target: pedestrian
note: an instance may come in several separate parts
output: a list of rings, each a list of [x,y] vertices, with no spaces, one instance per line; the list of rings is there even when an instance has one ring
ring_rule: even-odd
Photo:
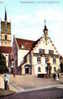
[[[48,66],[49,74],[49,79],[51,76],[51,72],[52,66],[51,68],[50,62]]]
[[[4,89],[7,90],[9,89],[9,81],[10,77],[9,70],[7,68],[6,71],[4,75]]]
[[[56,72],[56,80],[59,80],[58,74]]]
[[[54,67],[53,79],[56,80],[56,67]]]
[[[51,63],[47,63],[46,71],[47,73],[47,77],[50,78],[51,76],[51,70],[52,68],[50,64]]]
[[[59,80],[59,68],[56,73],[56,80]]]
[[[16,69],[14,67],[13,69],[13,77],[15,77],[15,73]]]

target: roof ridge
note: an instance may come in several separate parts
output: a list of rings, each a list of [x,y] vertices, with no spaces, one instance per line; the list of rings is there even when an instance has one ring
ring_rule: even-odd
[[[28,39],[24,39],[16,37],[16,39],[22,40],[31,41],[36,42],[36,41]]]

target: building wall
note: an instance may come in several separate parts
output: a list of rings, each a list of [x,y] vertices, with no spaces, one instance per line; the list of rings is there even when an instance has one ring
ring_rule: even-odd
[[[40,49],[45,49],[45,53],[48,54],[49,52],[49,50],[54,50],[54,54],[58,54],[51,40],[48,38],[47,44],[47,46],[44,38],[43,36],[39,42],[38,42],[34,48],[33,52],[39,53],[39,49],[42,48]]]
[[[9,55],[8,53],[2,53],[6,58],[6,64],[7,68],[8,66],[9,57],[8,59]]]
[[[26,61],[25,64],[21,65],[21,71],[24,76],[25,74],[25,65],[30,64],[30,54],[28,54],[25,61]]]
[[[58,53],[50,40],[49,38],[48,41],[47,45],[46,46],[45,40],[43,37],[38,43],[37,45],[36,43],[36,45],[32,52],[32,68],[34,72],[33,71],[34,75],[38,76],[36,75],[39,74],[46,74],[46,69],[45,69],[47,65],[45,62],[45,58],[48,57],[49,57],[49,61],[51,66],[52,66],[52,74],[54,72],[54,68],[55,66],[57,70],[59,67],[59,57],[58,55],[57,57]],[[41,56],[39,54],[39,49],[44,49],[45,50],[45,54],[44,54]],[[39,64],[37,61],[37,57],[40,56],[41,58],[41,62]],[[54,52],[53,56],[49,54],[49,50],[53,50]],[[53,64],[53,57],[56,56],[56,64]],[[41,72],[38,72],[38,67],[42,68],[41,69]],[[36,55],[33,54],[36,53]]]
[[[27,64],[32,64],[32,75],[37,76],[39,74],[46,74],[46,65],[47,67],[46,58],[48,57],[50,64],[52,68],[51,72],[54,73],[54,68],[55,66],[57,71],[59,68],[60,61],[59,60],[58,52],[56,50],[56,48],[55,48],[49,38],[47,46],[43,37],[38,43],[38,45],[37,43],[34,49],[33,47],[33,50],[31,52],[31,62],[33,63],[30,63],[30,53],[27,55],[26,60],[27,60],[22,66],[22,74],[25,74],[25,70],[24,66]],[[46,52],[41,55],[42,56],[40,56],[39,52],[39,49],[44,49],[45,51]],[[37,61],[37,57],[39,56],[41,57],[41,62],[39,64]],[[51,55],[49,54],[49,50],[53,50],[54,51],[53,55]],[[53,63],[53,59],[54,55],[56,58],[56,63]],[[38,70],[39,66],[41,68],[40,73]],[[22,53],[22,52],[21,51],[21,53]],[[23,57],[22,56],[22,58],[23,58]]]
[[[6,58],[6,64],[8,67],[9,63],[8,65],[9,59],[9,55],[11,52],[12,51],[8,52],[8,48],[7,51],[5,49],[6,49],[6,47],[11,47],[11,24],[12,23],[8,22],[7,23],[7,28],[4,27],[6,27],[5,25],[5,21],[0,21],[0,47],[4,47],[4,48],[5,51],[3,51],[2,52]],[[5,41],[5,35],[7,36],[7,39]],[[5,30],[7,29],[7,32],[5,33]]]
[[[17,46],[15,38],[13,38],[13,46],[12,47],[13,51],[13,55],[14,63],[14,67],[17,67],[18,65],[18,46]]]
[[[5,23],[4,21],[1,21],[1,46],[11,46],[11,23],[9,22],[7,22],[7,33],[5,34]],[[6,41],[5,39],[5,35],[8,36],[7,37]]]
[[[18,49],[18,66],[20,66],[20,63],[21,65],[24,59],[24,56],[30,51],[28,50],[22,49]]]

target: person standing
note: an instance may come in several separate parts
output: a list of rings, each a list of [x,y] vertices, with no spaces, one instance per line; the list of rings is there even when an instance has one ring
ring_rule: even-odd
[[[53,79],[56,80],[56,67],[54,67]]]
[[[10,77],[9,70],[7,69],[4,75],[4,89],[7,90],[9,89],[9,81]]]
[[[50,78],[51,76],[51,70],[52,68],[50,64],[51,63],[47,63],[46,71],[47,73],[47,77]]]
[[[48,78],[52,77],[51,76],[51,68],[52,70],[50,63],[47,64],[48,68]]]

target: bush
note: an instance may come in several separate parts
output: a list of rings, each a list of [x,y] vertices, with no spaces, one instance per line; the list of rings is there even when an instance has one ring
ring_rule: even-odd
[[[6,60],[6,59],[4,55],[0,53],[0,73],[5,73],[7,71]]]

